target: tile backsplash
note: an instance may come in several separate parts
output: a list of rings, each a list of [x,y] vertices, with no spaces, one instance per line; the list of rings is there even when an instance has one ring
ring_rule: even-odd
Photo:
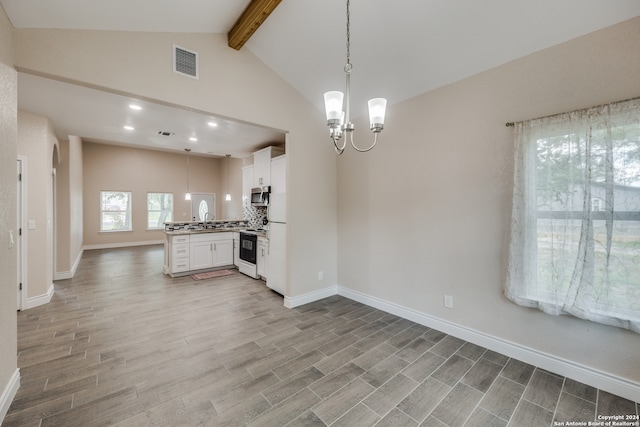
[[[218,220],[216,221],[195,221],[173,222],[165,222],[164,226],[165,232],[190,230],[207,230],[218,229],[241,228],[249,228],[248,221],[244,220]]]
[[[200,221],[169,222],[165,223],[165,231],[196,230],[223,228],[240,228],[263,229],[263,219],[267,217],[267,207],[244,206],[243,213],[244,219],[240,220],[220,220],[204,222]]]
[[[263,228],[263,219],[267,217],[267,207],[245,206],[243,209],[244,218],[248,223],[249,228],[254,228],[258,229]]]

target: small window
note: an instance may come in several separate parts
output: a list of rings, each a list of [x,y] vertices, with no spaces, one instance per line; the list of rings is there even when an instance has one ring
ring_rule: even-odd
[[[173,208],[173,193],[147,193],[147,229],[162,229],[165,223],[173,220],[172,216]]]
[[[602,209],[602,199],[597,198],[593,198],[591,201],[591,211],[594,212],[600,212]]]
[[[100,232],[132,231],[131,216],[131,192],[102,191],[100,194]]]

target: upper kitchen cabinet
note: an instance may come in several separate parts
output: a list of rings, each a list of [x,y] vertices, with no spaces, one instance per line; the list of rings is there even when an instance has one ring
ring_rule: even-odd
[[[277,157],[276,157],[271,160],[271,193],[286,193],[286,155],[282,155]]]
[[[253,158],[254,162],[253,167],[253,187],[271,186],[271,159],[284,153],[283,148],[272,146],[270,146],[253,153]]]

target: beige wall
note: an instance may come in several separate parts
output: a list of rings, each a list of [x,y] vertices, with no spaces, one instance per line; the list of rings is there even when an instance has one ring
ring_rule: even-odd
[[[227,177],[227,159],[221,160],[220,167],[220,181],[221,185],[220,198],[220,214],[217,218],[224,219],[244,219],[242,207],[242,173],[243,159],[229,158],[229,163],[228,165],[229,173]],[[228,202],[223,199],[228,190],[233,198]]]
[[[17,74],[13,68],[13,28],[0,4],[0,272],[0,329],[0,388],[0,396],[5,396],[6,401],[0,401],[0,424],[19,383],[17,360],[17,320],[16,316],[17,300],[17,246],[9,247],[10,232],[15,241],[18,237],[16,215],[16,196],[17,180],[16,171],[17,145]]]
[[[52,170],[54,166],[54,159],[57,148],[57,142],[50,121],[45,117],[20,110],[18,114],[18,139],[17,154],[25,158],[23,185],[25,193],[25,221],[23,231],[26,235],[25,243],[26,247],[26,270],[23,280],[27,290],[24,309],[47,302],[47,295],[51,296],[53,285],[53,179]],[[32,222],[35,228],[30,227]]]
[[[56,234],[55,238],[56,248],[55,260],[56,266],[54,279],[72,278],[81,256],[83,248],[83,196],[82,192],[83,184],[82,140],[75,136],[70,136],[68,141],[59,141],[60,155],[56,177]]]
[[[514,153],[512,131],[504,122],[533,118],[623,99],[640,96],[640,18],[627,22],[531,55],[391,107],[387,114],[388,119],[377,147],[366,155],[349,152],[338,160],[339,284],[364,296],[408,309],[481,334],[547,355],[633,382],[640,387],[640,341],[637,334],[565,316],[555,317],[510,303],[503,295],[507,258]],[[453,295],[454,309],[445,309],[442,303],[444,294]]]
[[[174,221],[189,221],[192,217],[190,202],[183,200],[186,191],[187,163],[186,155],[85,142],[83,149],[83,159],[84,183],[83,190],[84,244],[86,248],[107,245],[160,242],[163,238],[163,232],[158,230],[147,230],[146,199],[148,192],[165,192],[174,194]],[[191,155],[189,162],[189,184],[191,193],[216,193],[216,219],[234,219],[221,216],[228,204],[240,204],[241,184],[231,188],[232,202],[224,202],[224,196],[226,189],[226,159],[203,157]],[[99,199],[100,191],[132,191],[132,232],[99,233]],[[241,172],[238,167],[230,176],[234,176]],[[239,209],[227,208],[231,213]]]
[[[16,316],[17,302],[17,246],[9,247],[11,233],[15,242],[18,238],[16,216],[16,199],[17,177],[16,171],[17,143],[17,74],[12,67],[3,63],[8,58],[4,53],[0,53],[0,272],[0,344],[0,396],[6,396],[7,401],[0,401],[0,423],[20,381],[17,375],[17,320]],[[0,45],[4,45],[8,22],[2,8],[0,6]]]
[[[76,266],[82,253],[83,243],[83,166],[82,158],[83,156],[83,146],[81,138],[70,136],[69,141],[69,154],[68,161],[70,170],[69,173],[69,194],[68,198],[69,204],[69,219],[70,223],[69,228],[69,259],[73,263],[70,267]],[[66,272],[66,269],[61,270]]]
[[[13,28],[1,4],[0,7],[0,62],[12,66],[14,62],[13,33]]]
[[[287,159],[288,173],[288,296],[295,297],[337,284],[336,249],[337,245],[336,210],[336,158],[327,136],[323,115],[248,50],[236,51],[227,47],[225,35],[169,33],[124,33],[111,31],[27,30],[19,29],[14,32],[16,65],[20,70],[43,74],[138,96],[167,102],[288,131]],[[174,43],[199,53],[200,79],[196,80],[180,76],[172,72],[172,47]],[[324,281],[318,281],[316,273],[324,271]],[[91,238],[85,235],[85,245]],[[85,199],[85,205],[92,203]]]
[[[54,281],[59,278],[58,273],[62,271],[70,271],[72,263],[70,249],[71,224],[70,203],[71,193],[70,188],[70,146],[69,141],[62,140],[58,143],[60,158],[56,170],[56,180],[55,213],[56,224],[55,225],[55,242],[56,246],[55,255],[55,268]]]

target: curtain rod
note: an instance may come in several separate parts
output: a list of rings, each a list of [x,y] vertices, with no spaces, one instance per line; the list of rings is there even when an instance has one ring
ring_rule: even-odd
[[[640,97],[634,97],[636,98],[631,98],[623,100],[606,103],[580,109],[569,111],[571,112],[590,109],[593,108],[597,108],[609,105],[637,100],[640,101]],[[530,120],[537,120],[555,116],[570,113],[568,112],[553,114],[532,119],[527,119]],[[516,123],[520,123],[527,120],[523,120],[516,122],[506,122],[505,125],[507,127],[514,127]]]

